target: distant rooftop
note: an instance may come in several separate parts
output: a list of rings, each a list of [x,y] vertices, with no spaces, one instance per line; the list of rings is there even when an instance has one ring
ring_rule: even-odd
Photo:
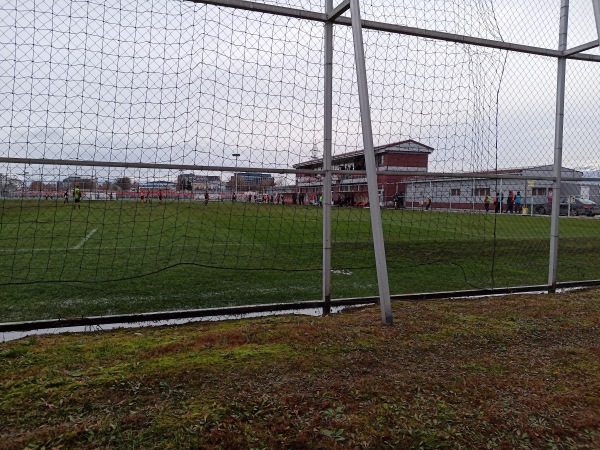
[[[425,153],[429,154],[433,152],[434,148],[421,143],[412,139],[410,139],[374,147],[375,154],[382,153]],[[332,163],[350,161],[357,157],[360,157],[364,155],[364,149],[349,152],[332,156]],[[305,168],[317,165],[322,165],[323,161],[322,157],[305,161],[294,165],[293,168]]]

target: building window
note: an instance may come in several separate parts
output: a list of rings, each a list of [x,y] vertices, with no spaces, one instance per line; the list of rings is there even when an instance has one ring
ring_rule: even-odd
[[[452,188],[451,191],[450,195],[453,196],[460,196],[461,192],[459,188]]]
[[[547,190],[546,188],[534,187],[532,189],[532,195],[535,196],[544,196],[547,194]]]
[[[380,167],[384,165],[384,155],[382,154],[378,154],[380,155],[376,155],[376,165]]]
[[[473,190],[473,196],[479,196],[483,197],[490,194],[491,192],[489,187],[478,187]]]

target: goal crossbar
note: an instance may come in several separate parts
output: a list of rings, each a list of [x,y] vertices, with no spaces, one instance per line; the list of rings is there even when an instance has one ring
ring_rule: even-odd
[[[365,29],[434,39],[490,48],[550,57],[589,61],[600,62],[600,56],[582,53],[578,53],[598,46],[597,40],[576,48],[564,51],[481,38],[457,34],[400,25],[366,20],[361,20],[362,28]],[[276,15],[325,23],[330,22],[341,25],[352,27],[351,17],[333,17],[329,14],[299,9],[266,4],[242,0],[184,0],[189,2],[198,3]]]

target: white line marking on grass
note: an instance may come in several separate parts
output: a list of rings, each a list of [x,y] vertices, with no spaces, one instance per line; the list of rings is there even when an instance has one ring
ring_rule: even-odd
[[[62,252],[80,249],[87,241],[96,230],[94,230],[76,246],[68,248],[63,247],[41,248],[9,249],[0,249],[0,253],[8,253],[12,254],[25,253],[48,252]],[[189,248],[189,246],[183,245],[170,246],[166,244],[161,246],[157,245],[147,246],[108,246],[92,247],[92,249],[96,250],[100,249],[108,252],[117,250],[122,251],[139,250],[143,250],[147,251],[155,249],[172,249]],[[211,243],[210,245],[204,244],[199,248],[203,250],[210,249],[210,247],[223,246],[237,247],[240,246],[258,246],[262,244],[246,243],[230,243]]]
[[[88,247],[92,250],[100,250],[105,252],[120,251],[145,250],[143,251],[160,250],[166,251],[174,249],[189,249],[191,245],[171,245],[167,242],[160,245],[132,246],[120,246],[102,245],[102,241],[96,241],[96,246]],[[47,247],[12,249],[0,249],[0,254],[11,254],[32,253],[43,252],[58,253],[81,249],[98,229],[94,229],[76,245],[72,247]],[[207,251],[214,247],[226,246],[234,249],[240,247],[256,247],[260,248],[271,247],[271,243],[259,242],[237,242],[235,241],[225,242],[201,241],[198,247],[191,247],[200,251]],[[281,246],[274,245],[274,248],[284,247],[286,248],[301,247],[308,248],[314,246],[321,248],[321,245],[316,243],[309,244],[296,244]]]
[[[55,247],[57,248],[41,248],[19,249],[4,249],[0,250],[1,253],[11,253],[15,254],[20,253],[31,253],[49,251],[67,251],[71,249],[67,248],[61,248]]]
[[[72,248],[74,250],[76,250],[82,247],[91,237],[97,230],[98,229],[93,229],[81,242]]]

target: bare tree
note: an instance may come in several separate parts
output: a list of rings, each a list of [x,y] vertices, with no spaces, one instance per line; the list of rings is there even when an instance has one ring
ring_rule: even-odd
[[[115,182],[115,184],[119,189],[124,190],[128,190],[132,188],[133,184],[130,178],[128,177],[121,177],[123,178],[118,178]]]

